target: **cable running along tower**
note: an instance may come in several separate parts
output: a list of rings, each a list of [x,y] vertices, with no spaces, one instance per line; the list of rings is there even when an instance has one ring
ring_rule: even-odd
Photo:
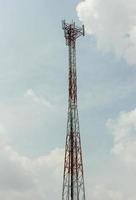
[[[83,168],[82,157],[81,142],[80,138],[79,121],[78,117],[77,98],[77,85],[76,64],[76,39],[81,36],[85,36],[84,30],[84,26],[80,27],[77,27],[73,21],[70,25],[64,21],[62,23],[62,27],[64,31],[64,35],[66,40],[66,45],[68,46],[69,50],[69,91],[68,112],[67,131],[66,140],[65,153],[64,168],[63,185],[62,200],[85,200],[85,188],[84,183]]]

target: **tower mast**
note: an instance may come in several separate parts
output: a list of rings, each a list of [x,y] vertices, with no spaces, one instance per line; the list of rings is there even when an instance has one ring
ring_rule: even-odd
[[[68,111],[67,132],[66,138],[65,155],[64,164],[64,168],[63,185],[62,200],[85,200],[85,188],[84,184],[83,167],[82,157],[81,142],[80,138],[79,121],[78,117],[77,96],[77,85],[76,64],[76,39],[81,36],[85,36],[84,30],[84,26],[80,27],[76,27],[75,22],[70,23],[70,24],[63,21],[62,23],[62,27],[64,31],[64,35],[66,40],[66,45],[68,46],[69,50],[69,92]]]

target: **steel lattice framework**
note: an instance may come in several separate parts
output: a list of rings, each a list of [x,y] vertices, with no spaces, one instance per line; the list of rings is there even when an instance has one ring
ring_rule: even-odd
[[[66,41],[66,44],[69,48],[69,92],[68,113],[67,129],[66,142],[65,151],[64,170],[63,185],[62,200],[85,200],[85,188],[84,184],[83,167],[82,156],[81,143],[80,136],[79,121],[78,117],[77,98],[77,85],[76,64],[76,39],[82,35],[84,36],[84,26],[80,27],[77,27],[73,21],[70,25],[64,21],[63,20],[62,26],[64,33]]]

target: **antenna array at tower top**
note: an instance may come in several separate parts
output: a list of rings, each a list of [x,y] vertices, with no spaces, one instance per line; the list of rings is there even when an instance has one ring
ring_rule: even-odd
[[[64,30],[64,34],[66,41],[66,45],[72,45],[72,43],[75,43],[76,39],[82,35],[85,36],[85,29],[83,24],[82,27],[79,27],[75,25],[75,22],[70,23],[66,23],[64,19],[62,22],[62,29]]]

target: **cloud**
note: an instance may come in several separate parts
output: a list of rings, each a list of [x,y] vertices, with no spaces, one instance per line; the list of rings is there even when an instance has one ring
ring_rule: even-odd
[[[136,167],[136,109],[126,112],[121,112],[117,118],[118,119],[113,120],[109,119],[107,122],[107,126],[111,131],[111,133],[113,137],[113,145],[112,152],[116,155],[118,156],[127,163],[131,165],[131,164],[135,164]]]
[[[51,103],[43,98],[42,96],[38,96],[34,91],[33,89],[29,89],[25,92],[25,96],[28,97],[30,97],[33,102],[38,103],[47,107],[48,108],[50,108],[54,105],[51,105]]]
[[[64,155],[64,149],[56,148],[46,155],[40,156],[34,159],[29,157],[25,155],[20,154],[14,147],[10,145],[4,140],[0,141],[0,167],[0,199],[9,200],[16,200],[20,199],[23,200],[37,200],[35,199],[44,200],[54,199],[58,200],[61,198],[62,190],[63,163]],[[127,179],[127,192],[120,185],[116,187],[115,186],[117,183],[117,179],[114,179],[114,168],[108,168],[110,175],[107,173],[97,179],[95,176],[95,184],[92,180],[88,172],[88,180],[91,181],[91,185],[86,184],[87,197],[96,200],[134,200],[136,195],[131,195],[131,185],[133,181]],[[122,126],[127,127],[130,123],[135,121],[135,113],[136,111],[132,111],[129,116],[129,113],[121,113],[117,120],[109,120],[107,123],[109,127],[115,129],[116,125],[118,128],[118,124],[127,124],[126,126],[124,125]],[[115,134],[116,141],[130,135],[127,133],[123,133],[120,135]],[[0,133],[2,133],[0,136],[2,138],[6,132],[6,128],[2,125],[0,126],[4,128],[2,128]],[[124,180],[122,174],[117,175],[119,178],[122,184]],[[121,118],[122,123],[119,122]],[[107,181],[109,179],[111,184]]]
[[[129,64],[136,64],[136,59],[135,55],[136,49],[136,11],[135,13],[136,8],[136,4],[135,0],[84,0],[79,3],[77,7],[77,11],[79,19],[84,23],[86,28],[86,32],[95,36],[97,41],[97,45],[99,49],[101,49],[106,52],[110,51],[114,52],[117,56],[125,58]]]
[[[9,200],[37,200],[35,199],[44,200],[55,199],[57,200],[61,198],[62,190],[63,165],[64,153],[64,149],[57,148],[48,153],[47,155],[39,156],[33,159],[19,152],[13,144],[9,143],[7,137],[10,135],[11,127],[14,132],[20,130],[19,121],[26,119],[27,123],[29,121],[29,126],[34,126],[30,121],[36,118],[36,122],[38,118],[37,117],[42,114],[43,107],[46,109],[40,100],[39,96],[32,89],[28,89],[20,102],[8,107],[8,105],[0,106],[1,113],[0,118],[0,178],[0,199]],[[103,175],[98,177],[95,170],[91,176],[89,171],[87,172],[88,176],[87,177],[89,184],[86,184],[86,191],[88,199],[101,200],[135,200],[136,195],[134,185],[135,187],[135,182],[134,178],[136,171],[134,168],[129,174],[124,164],[124,160],[130,167],[132,163],[135,164],[133,157],[135,157],[135,145],[132,143],[135,142],[136,116],[136,109],[129,112],[123,112],[114,120],[109,119],[107,123],[108,128],[110,129],[113,137],[113,145],[111,158],[112,162],[112,166],[108,166],[106,162],[105,171],[107,172],[102,172]],[[116,150],[116,146],[121,143],[124,148],[123,151]],[[123,163],[120,167],[119,161],[114,158],[118,156]],[[126,141],[132,144],[126,149]],[[33,100],[33,96],[38,98],[39,102]],[[35,112],[39,111],[40,108],[40,114],[34,116]],[[19,125],[16,131],[15,125],[17,126]],[[130,146],[134,148],[132,152]],[[23,121],[22,129],[25,123]],[[26,131],[28,135],[28,126]],[[20,133],[19,131],[19,137],[22,137]],[[114,169],[116,165],[117,170]],[[8,124],[11,123],[12,127]],[[113,153],[115,157],[112,157]]]
[[[24,200],[32,200],[40,199],[38,200],[51,199],[59,199],[58,195],[60,194],[59,190],[61,189],[61,185],[60,176],[62,176],[62,168],[63,164],[64,150],[57,148],[52,151],[47,155],[39,157],[34,159],[30,159],[29,157],[20,155],[13,147],[6,143],[0,143],[0,195],[0,199],[11,200],[15,200],[19,199]]]
[[[42,94],[35,89],[27,89],[20,95],[16,99],[9,102],[0,102],[0,140],[3,141],[3,140],[7,141],[14,146],[20,151],[24,153],[28,154],[32,156],[41,154],[43,150],[43,145],[46,145],[46,151],[51,150],[50,142],[52,141],[52,148],[56,146],[55,140],[52,140],[52,134],[47,133],[56,133],[54,137],[58,138],[59,135],[64,133],[65,126],[62,130],[62,122],[63,120],[65,125],[65,122],[63,104],[62,105],[58,103],[49,101],[47,96]],[[33,149],[34,147],[38,147],[38,149]],[[57,134],[56,130],[59,130]],[[5,129],[6,126],[6,131]]]
[[[38,199],[41,200],[47,200],[54,199],[58,200],[61,198],[62,188],[63,162],[64,156],[64,149],[57,148],[53,150],[48,154],[43,156],[40,156],[34,159],[28,157],[20,154],[12,146],[5,142],[6,143],[0,143],[0,184],[0,199],[9,200],[34,200]],[[97,200],[135,200],[126,195],[126,194],[119,191],[110,186],[97,184],[90,185],[92,186],[87,185],[88,197]],[[90,181],[90,176],[89,179]]]

